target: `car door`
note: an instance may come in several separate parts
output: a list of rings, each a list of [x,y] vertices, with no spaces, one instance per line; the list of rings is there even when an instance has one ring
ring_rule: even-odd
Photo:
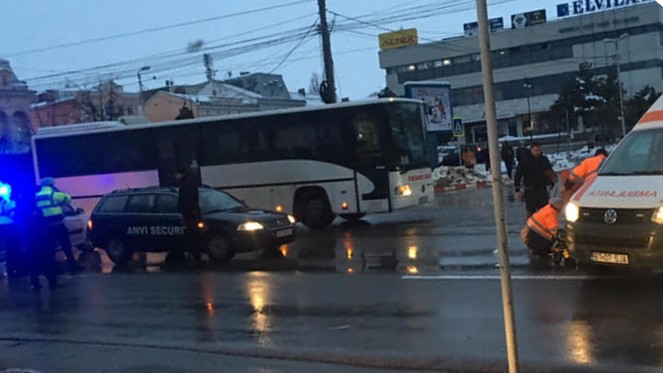
[[[158,218],[153,212],[156,195],[153,193],[135,194],[130,196],[125,209],[125,215],[127,223],[126,240],[132,249],[138,251],[148,251],[155,250],[156,246],[155,238],[150,229]]]
[[[184,244],[184,237],[185,229],[180,215],[178,209],[178,197],[171,193],[161,193],[156,196],[154,213],[159,215],[158,224],[152,225],[150,229],[154,231],[156,241],[160,250],[169,251],[177,248],[181,248]]]

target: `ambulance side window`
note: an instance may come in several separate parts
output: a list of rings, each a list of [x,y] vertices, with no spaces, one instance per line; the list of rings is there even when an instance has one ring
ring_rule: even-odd
[[[155,199],[155,195],[151,194],[140,194],[132,196],[129,200],[125,211],[129,213],[152,213],[154,205]]]
[[[155,212],[162,214],[178,214],[178,198],[175,196],[167,194],[159,194],[156,199],[156,207]]]

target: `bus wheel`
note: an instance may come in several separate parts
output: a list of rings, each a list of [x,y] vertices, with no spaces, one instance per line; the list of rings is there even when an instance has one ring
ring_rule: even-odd
[[[366,215],[364,214],[342,214],[338,216],[342,217],[341,218],[349,222],[353,222],[353,223],[358,221]]]
[[[108,244],[105,250],[111,260],[116,264],[126,264],[131,258],[134,252],[128,247],[124,241],[117,239],[111,239]]]
[[[235,250],[232,244],[229,240],[222,236],[217,234],[210,237],[206,245],[207,252],[211,260],[217,263],[224,263],[229,261],[233,258],[235,254]]]
[[[296,204],[299,210],[298,215],[303,224],[312,229],[318,229],[323,228],[331,224],[335,218],[328,200],[324,192],[316,190],[312,190],[304,193],[303,192],[300,198],[300,203]]]

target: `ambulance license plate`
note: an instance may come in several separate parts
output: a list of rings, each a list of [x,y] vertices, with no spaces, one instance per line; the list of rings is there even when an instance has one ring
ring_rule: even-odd
[[[420,197],[419,202],[421,204],[429,203],[428,202],[428,197],[426,196],[422,197]]]
[[[592,252],[591,256],[591,260],[595,262],[602,263],[616,264],[627,265],[629,264],[629,259],[628,255],[624,254],[603,253],[601,252]]]
[[[276,232],[276,236],[280,238],[283,237],[291,236],[293,233],[293,229],[290,228],[288,229],[281,230]]]

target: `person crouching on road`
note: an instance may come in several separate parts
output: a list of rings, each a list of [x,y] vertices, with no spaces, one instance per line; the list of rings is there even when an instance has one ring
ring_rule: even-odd
[[[536,260],[539,258],[547,258],[550,252],[559,228],[558,214],[560,213],[563,207],[563,202],[561,198],[551,198],[549,203],[534,213],[527,221],[521,232],[521,238],[529,250],[531,260]]]

